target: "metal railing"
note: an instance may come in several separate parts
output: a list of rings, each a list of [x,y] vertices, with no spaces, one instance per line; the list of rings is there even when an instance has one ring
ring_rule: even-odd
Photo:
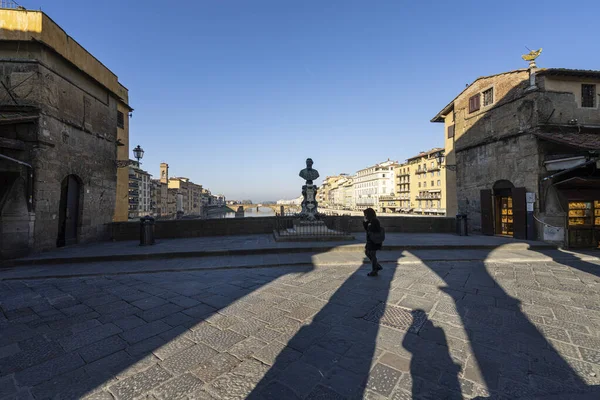
[[[0,8],[7,9],[23,9],[25,8],[19,5],[19,4],[12,0],[1,0],[0,3]]]
[[[349,236],[351,232],[351,216],[347,215],[338,215],[335,213],[319,214],[319,221],[314,222],[310,222],[300,219],[297,214],[293,214],[289,213],[283,214],[276,213],[274,229],[280,237],[300,238],[339,237]]]

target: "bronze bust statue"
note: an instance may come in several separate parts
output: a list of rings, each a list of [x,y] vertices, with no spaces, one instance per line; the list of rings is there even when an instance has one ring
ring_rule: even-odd
[[[318,179],[319,175],[318,171],[317,170],[312,168],[313,162],[314,161],[310,158],[309,157],[306,161],[306,168],[301,170],[299,174],[299,176],[306,180],[308,185],[312,184],[312,181]]]

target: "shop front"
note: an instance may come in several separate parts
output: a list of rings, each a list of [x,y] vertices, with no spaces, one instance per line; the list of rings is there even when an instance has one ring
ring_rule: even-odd
[[[554,184],[559,194],[562,203],[567,211],[567,219],[566,224],[567,230],[566,235],[567,247],[576,248],[600,248],[600,178],[593,178],[573,177]]]

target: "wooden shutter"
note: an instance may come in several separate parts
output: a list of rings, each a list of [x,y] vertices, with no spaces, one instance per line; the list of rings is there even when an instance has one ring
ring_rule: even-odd
[[[480,109],[480,94],[477,94],[469,98],[469,113],[475,112],[476,111]]]
[[[447,136],[449,138],[453,138],[455,134],[455,125],[451,125],[450,127],[449,125],[447,131],[448,129]]]
[[[526,199],[526,189],[521,187],[522,188],[512,188],[513,216],[513,237],[517,239],[527,239],[527,222]]]
[[[481,216],[482,234],[487,235],[493,235],[494,233],[492,197],[492,191],[488,189],[480,190]]]

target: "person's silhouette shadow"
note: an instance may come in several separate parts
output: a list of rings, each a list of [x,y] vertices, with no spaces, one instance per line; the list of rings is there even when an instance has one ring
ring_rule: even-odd
[[[453,361],[449,353],[445,333],[442,328],[434,326],[423,310],[412,310],[413,322],[403,340],[403,347],[412,354],[410,362],[410,369],[412,380],[412,395],[414,399],[425,394],[432,395],[437,399],[462,399],[461,388],[458,377],[462,367]],[[414,332],[427,332],[427,340]]]

